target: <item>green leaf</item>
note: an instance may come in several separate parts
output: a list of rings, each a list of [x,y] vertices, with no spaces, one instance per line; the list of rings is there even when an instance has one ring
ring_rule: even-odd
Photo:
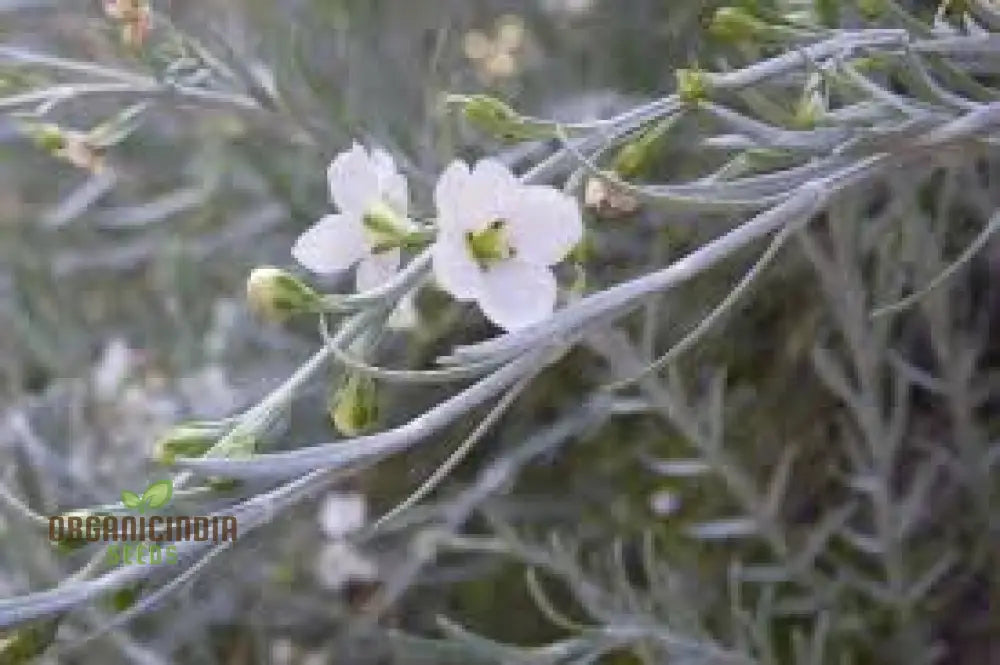
[[[172,481],[168,480],[163,480],[151,484],[145,491],[143,495],[143,502],[150,508],[158,508],[167,504],[171,498],[173,493]]]
[[[138,508],[142,502],[142,498],[133,492],[125,490],[121,494],[122,503],[128,508],[133,509]]]

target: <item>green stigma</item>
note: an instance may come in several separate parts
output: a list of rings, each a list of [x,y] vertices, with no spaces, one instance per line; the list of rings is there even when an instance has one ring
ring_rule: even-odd
[[[470,231],[466,233],[466,243],[473,257],[481,267],[485,268],[499,261],[510,258],[515,253],[513,248],[508,243],[505,231],[505,221],[498,219],[493,221],[485,228],[477,232]]]

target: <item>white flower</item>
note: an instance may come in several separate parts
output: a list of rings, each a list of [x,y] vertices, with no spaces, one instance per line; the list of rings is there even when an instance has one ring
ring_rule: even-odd
[[[319,520],[321,529],[326,536],[334,539],[338,539],[362,527],[365,523],[367,515],[367,507],[365,497],[357,493],[349,494],[331,493],[326,497],[320,510]]]
[[[337,273],[358,264],[356,279],[358,291],[365,291],[383,284],[398,270],[400,259],[399,241],[414,228],[407,216],[408,190],[406,179],[398,172],[391,156],[383,150],[375,149],[369,152],[355,142],[349,150],[338,155],[327,170],[331,197],[341,213],[326,216],[299,237],[292,250],[293,257],[309,270],[321,274]]]
[[[495,324],[508,330],[526,327],[547,317],[555,308],[557,287],[551,266],[561,261],[582,238],[583,228],[579,207],[573,198],[551,187],[521,184],[507,167],[496,161],[487,159],[479,162],[472,171],[464,162],[455,161],[443,173],[436,187],[435,200],[438,213],[438,237],[433,250],[434,273],[440,286],[458,300],[477,301],[484,314]]]

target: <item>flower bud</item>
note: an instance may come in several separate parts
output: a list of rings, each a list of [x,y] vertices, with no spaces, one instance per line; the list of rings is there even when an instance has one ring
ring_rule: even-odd
[[[486,95],[449,95],[446,100],[448,103],[457,104],[461,107],[463,115],[470,124],[495,138],[506,141],[518,141],[551,138],[555,135],[553,128],[542,123],[532,123],[502,101]]]
[[[696,69],[678,69],[676,72],[678,94],[682,102],[689,104],[695,105],[708,98],[709,84],[704,73]]]
[[[66,142],[65,134],[62,128],[55,124],[51,123],[24,123],[21,127],[23,133],[28,137],[40,148],[51,154],[59,150],[64,149]]]
[[[822,89],[823,80],[818,74],[810,77],[799,101],[796,106],[793,122],[796,127],[802,129],[813,129],[826,114],[827,106]]]
[[[166,465],[173,464],[177,456],[186,457],[194,457],[202,455],[219,439],[223,432],[221,428],[208,424],[199,424],[195,423],[177,426],[171,429],[156,442],[153,458],[159,463]]]
[[[254,269],[247,280],[247,300],[252,311],[266,321],[281,322],[296,314],[321,312],[323,308],[323,299],[317,292],[289,273],[278,268],[266,266]]]
[[[712,17],[708,30],[711,35],[718,39],[734,43],[752,41],[767,29],[767,25],[744,8],[727,6],[718,8]]]
[[[378,401],[377,390],[374,380],[370,377],[356,373],[352,373],[347,376],[342,385],[333,395],[330,404],[330,415],[336,428],[344,435],[350,437],[357,436],[372,428],[378,421]]]

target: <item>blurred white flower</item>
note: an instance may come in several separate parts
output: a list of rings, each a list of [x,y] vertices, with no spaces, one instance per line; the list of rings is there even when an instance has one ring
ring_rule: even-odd
[[[346,494],[338,493],[330,493],[324,500],[320,508],[319,521],[321,529],[326,536],[334,539],[338,539],[358,529],[365,524],[367,513],[367,504],[364,496],[357,493]]]
[[[662,517],[666,517],[675,514],[681,507],[681,498],[675,493],[668,490],[660,490],[653,493],[650,497],[650,508],[655,515]]]
[[[504,79],[516,75],[520,69],[526,32],[524,21],[519,15],[507,14],[497,20],[492,36],[480,30],[472,30],[465,34],[463,45],[466,56],[475,66],[477,73],[486,84],[496,79]]]
[[[399,242],[415,227],[407,217],[408,187],[405,177],[398,172],[391,156],[382,149],[366,150],[355,142],[350,149],[338,155],[328,168],[328,180],[332,199],[341,212],[326,216],[299,237],[292,250],[293,257],[309,270],[321,274],[334,274],[358,264],[356,279],[359,292],[384,284],[398,270],[400,259]]]
[[[550,267],[564,259],[582,237],[583,228],[580,210],[573,198],[551,187],[521,184],[506,166],[497,161],[484,159],[471,170],[463,161],[455,161],[443,173],[436,187],[435,200],[438,213],[438,237],[433,249],[433,262],[436,279],[442,288],[460,301],[476,301],[487,318],[508,331],[524,327],[545,319],[555,308],[557,291],[556,280]]]
[[[91,371],[91,385],[96,397],[103,401],[109,401],[116,398],[131,374],[135,366],[135,354],[122,337],[115,337],[108,342],[103,351],[101,357]]]
[[[319,554],[315,563],[315,574],[321,585],[330,590],[338,590],[351,581],[374,581],[379,573],[375,562],[366,558],[346,541],[338,540],[325,544]]]

